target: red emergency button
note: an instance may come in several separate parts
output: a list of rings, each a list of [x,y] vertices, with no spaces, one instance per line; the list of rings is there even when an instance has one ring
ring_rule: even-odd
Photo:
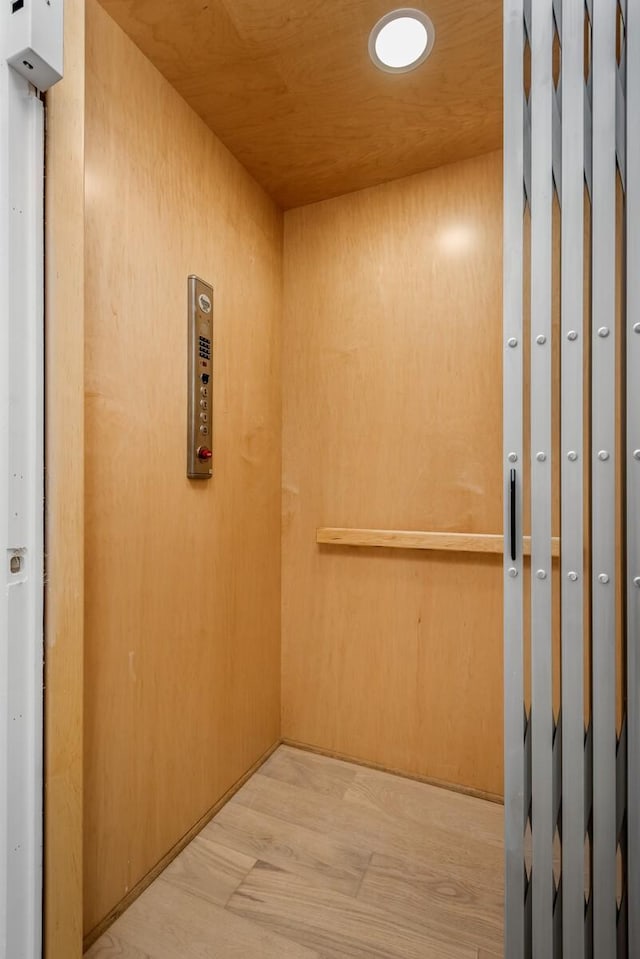
[[[205,461],[212,459],[213,454],[209,448],[205,447],[199,447],[197,451],[197,455],[200,460]]]

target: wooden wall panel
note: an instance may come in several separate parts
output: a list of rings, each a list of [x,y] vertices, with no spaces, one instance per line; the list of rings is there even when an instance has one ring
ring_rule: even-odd
[[[45,722],[44,959],[80,959],[82,952],[82,858],[84,499],[84,119],[85,75],[85,21],[84,0],[65,0],[65,78],[46,95],[47,120],[45,221],[47,258],[45,263],[46,463]]]
[[[279,736],[280,532],[281,413],[280,344],[282,277],[282,215],[245,171],[108,16],[93,0],[87,4],[86,210],[86,518],[85,931],[90,932]],[[197,273],[215,286],[214,379],[214,478],[210,483],[186,480],[187,274]]]
[[[316,546],[317,526],[499,534],[502,526],[501,240],[502,157],[496,153],[285,214],[283,605],[283,734],[286,738],[389,767],[498,795],[502,788],[502,558]]]

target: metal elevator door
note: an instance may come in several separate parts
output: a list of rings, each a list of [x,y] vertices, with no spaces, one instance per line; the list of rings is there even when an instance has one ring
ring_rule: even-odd
[[[504,260],[505,728],[506,957],[541,959],[610,959],[640,955],[640,308],[640,0],[505,0],[504,88],[505,92]],[[523,536],[531,535],[531,561],[523,554]]]

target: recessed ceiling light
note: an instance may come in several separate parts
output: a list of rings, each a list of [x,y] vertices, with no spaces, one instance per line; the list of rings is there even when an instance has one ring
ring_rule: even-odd
[[[403,73],[414,69],[424,62],[431,52],[435,38],[435,30],[429,17],[422,11],[410,8],[402,8],[390,12],[380,19],[371,32],[369,40],[369,53],[375,65],[381,70],[392,73]]]

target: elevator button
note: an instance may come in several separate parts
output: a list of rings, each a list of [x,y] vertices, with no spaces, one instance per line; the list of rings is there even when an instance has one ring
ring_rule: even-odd
[[[204,435],[208,435],[209,431],[208,426],[204,425],[200,425],[200,433]]]
[[[208,388],[206,387],[201,387],[200,392],[203,398],[209,397],[208,396]]]
[[[212,451],[208,447],[200,446],[197,451],[197,455],[199,459],[204,461],[212,459]]]

